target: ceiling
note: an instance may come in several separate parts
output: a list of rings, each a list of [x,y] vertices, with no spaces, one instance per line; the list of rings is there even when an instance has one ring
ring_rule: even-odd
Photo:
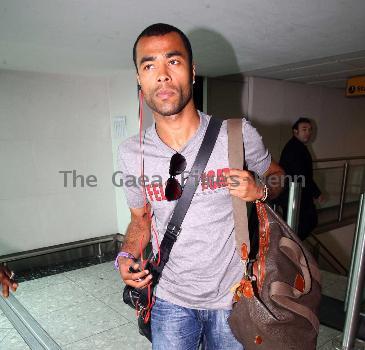
[[[186,32],[191,40],[199,74],[211,76],[230,75],[240,73],[334,87],[342,87],[347,77],[365,73],[365,0],[226,0],[184,0],[156,0],[152,1],[110,0],[0,0],[0,69],[5,69],[88,75],[111,74],[119,70],[133,68],[131,57],[132,46],[137,35],[148,25],[157,22],[171,23]]]

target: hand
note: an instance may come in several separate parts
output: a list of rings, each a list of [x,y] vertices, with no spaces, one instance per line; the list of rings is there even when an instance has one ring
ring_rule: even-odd
[[[243,170],[234,169],[230,169],[229,171],[224,172],[224,176],[226,176],[227,180],[228,188],[231,195],[238,197],[248,202],[255,201],[259,199],[263,198],[264,195],[263,186],[256,183],[255,179],[250,172]]]
[[[319,204],[323,204],[325,201],[326,200],[323,194],[321,194],[317,199],[316,197],[315,202]]]
[[[139,270],[139,264],[134,262],[132,259],[128,259],[120,256],[119,261],[119,268],[120,274],[122,278],[126,285],[132,286],[132,287],[141,289],[147,286],[151,282],[152,278],[152,274],[150,274],[148,270],[144,270],[140,272],[134,272],[130,272],[129,268],[131,267],[137,271]]]
[[[10,289],[15,292],[18,286],[18,285],[12,278],[13,273],[5,266],[0,266],[0,283],[2,286],[2,294],[5,298],[9,296],[9,289]]]

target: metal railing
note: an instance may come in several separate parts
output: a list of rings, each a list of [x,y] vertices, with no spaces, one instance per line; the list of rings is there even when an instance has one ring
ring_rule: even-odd
[[[339,342],[336,338],[333,342],[333,345],[336,350],[355,350],[356,337],[359,326],[359,321],[361,314],[361,303],[362,303],[365,274],[365,193],[361,194],[354,240],[352,250],[352,257],[344,306],[346,314],[343,335]],[[300,185],[292,182],[290,185],[290,192],[288,206],[288,224],[294,231],[298,224],[298,205],[300,198],[298,194]],[[334,258],[337,263],[345,269],[345,267],[327,250],[328,253]]]
[[[287,222],[294,232],[297,232],[299,220],[300,203],[301,193],[301,183],[294,182],[290,182],[289,185],[288,211],[287,218]],[[309,236],[316,241],[315,245],[313,245],[307,241],[314,248],[318,247],[322,249],[327,255],[327,256],[320,251],[320,249],[317,249],[316,255],[320,255],[322,259],[326,261],[331,267],[339,273],[347,275],[348,271],[346,267],[337,259],[335,255],[331,253],[329,249],[313,234]],[[341,267],[338,270],[337,266]],[[336,265],[332,263],[335,261]]]
[[[24,307],[10,292],[8,298],[5,298],[0,295],[0,308],[11,323],[29,347],[33,350],[61,350],[61,347],[56,342],[40,325]]]
[[[101,244],[104,243],[113,241],[117,243],[118,240],[121,240],[121,235],[118,233],[104,236],[77,241],[66,243],[48,247],[41,248],[23,252],[19,252],[0,256],[0,263],[9,263],[13,261],[35,257],[52,253],[59,252],[82,247],[94,245],[96,250],[96,256],[102,256]]]
[[[301,193],[301,183],[295,182],[290,182],[289,187],[288,209],[287,218],[287,222],[294,232],[297,232],[299,220],[300,203]]]
[[[365,156],[356,156],[352,157],[346,157],[326,158],[313,160],[313,164],[318,165],[314,169],[314,176],[320,183],[320,173],[326,172],[341,171],[341,175],[336,177],[339,179],[333,183],[330,181],[323,181],[328,186],[334,185],[333,186],[335,192],[340,187],[339,199],[338,203],[329,203],[329,206],[338,207],[336,221],[339,223],[343,221],[344,217],[344,210],[346,202],[346,198],[348,198],[348,203],[357,203],[361,194],[365,189]],[[361,167],[360,172],[357,177],[357,179],[350,179],[350,173],[357,167]],[[356,213],[351,214],[354,220],[356,217]],[[351,186],[352,192],[348,193],[349,186]],[[330,193],[330,195],[335,196],[338,194],[336,193]],[[356,192],[352,191],[356,187]]]
[[[359,325],[360,309],[362,300],[365,274],[365,199],[364,201],[365,194],[362,194],[360,204],[360,208],[357,221],[355,236],[355,240],[353,246],[353,250],[350,273],[349,277],[345,303],[346,311],[346,316],[341,345],[335,344],[336,349],[343,350],[353,350]]]
[[[315,234],[311,234],[309,237],[315,241],[315,243],[313,246],[307,239],[307,243],[309,243],[315,250],[315,255],[318,261],[318,256],[319,254],[321,258],[326,261],[326,263],[338,273],[344,275],[348,275],[348,270],[337,258],[316,236]],[[324,254],[319,250],[322,249],[327,254]],[[332,263],[335,262],[335,264]],[[339,268],[336,267],[338,266]]]

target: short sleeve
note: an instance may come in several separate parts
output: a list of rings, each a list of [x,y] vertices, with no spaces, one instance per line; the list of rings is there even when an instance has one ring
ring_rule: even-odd
[[[263,176],[266,171],[268,170],[271,163],[271,155],[268,150],[263,143],[261,135],[257,132],[256,128],[253,127],[250,122],[243,118],[243,134],[245,153],[245,159],[247,166],[248,170],[252,171],[256,173],[260,176]]]
[[[145,200],[143,194],[143,190],[139,183],[138,184],[139,178],[138,172],[131,169],[127,167],[128,150],[123,143],[118,148],[118,156],[117,160],[118,164],[118,170],[120,173],[122,185],[126,198],[129,208],[141,208],[145,205]]]

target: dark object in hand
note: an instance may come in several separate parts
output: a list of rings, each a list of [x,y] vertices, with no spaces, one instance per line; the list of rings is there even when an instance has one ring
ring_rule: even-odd
[[[146,287],[141,289],[132,287],[127,285],[123,291],[123,301],[138,312],[138,319],[139,333],[147,338],[151,343],[152,341],[151,327],[150,318],[145,323],[145,319],[146,312],[149,312],[148,308],[151,307],[150,302],[152,302],[153,294],[153,288],[156,284],[155,285],[155,280],[153,277],[152,281],[152,285],[150,288]],[[144,270],[148,270],[153,276],[153,266],[149,260],[144,267]],[[137,273],[142,271],[139,270],[135,270],[131,265],[128,270],[132,273]]]

